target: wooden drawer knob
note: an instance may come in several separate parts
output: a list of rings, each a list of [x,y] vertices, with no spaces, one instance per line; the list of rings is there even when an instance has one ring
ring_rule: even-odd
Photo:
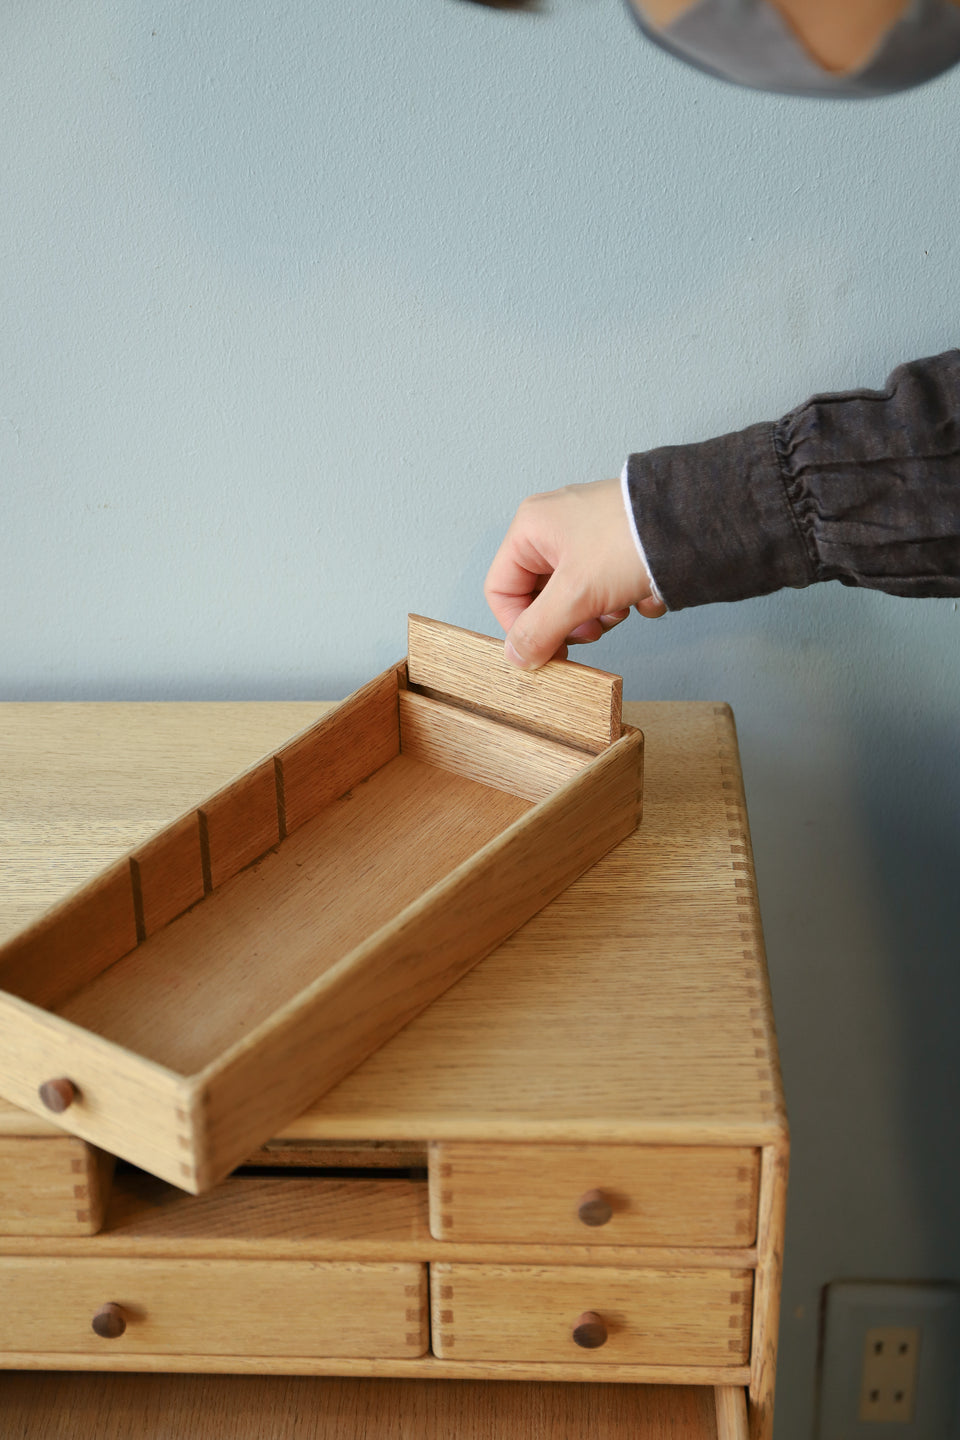
[[[598,1227],[607,1224],[612,1217],[613,1212],[612,1207],[601,1191],[596,1188],[588,1191],[583,1195],[578,1203],[578,1219],[587,1226]]]
[[[113,1302],[109,1302],[100,1307],[93,1317],[92,1322],[92,1328],[97,1335],[103,1338],[111,1339],[116,1338],[123,1334],[126,1328],[126,1317],[121,1306]]]
[[[588,1311],[580,1315],[573,1328],[572,1337],[575,1343],[582,1348],[592,1349],[601,1347],[606,1341],[608,1337],[607,1327],[601,1316],[597,1312]]]
[[[78,1090],[72,1081],[65,1077],[59,1077],[47,1081],[40,1085],[38,1093],[43,1105],[54,1113],[63,1113],[73,1102],[77,1098]]]

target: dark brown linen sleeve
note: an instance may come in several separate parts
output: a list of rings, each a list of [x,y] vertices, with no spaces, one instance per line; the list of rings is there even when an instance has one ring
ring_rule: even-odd
[[[664,448],[628,457],[627,486],[639,537],[656,584],[670,610],[721,601],[731,601],[828,580],[914,597],[960,596],[960,349],[899,366],[883,391],[864,390],[816,396],[779,420],[698,444]]]

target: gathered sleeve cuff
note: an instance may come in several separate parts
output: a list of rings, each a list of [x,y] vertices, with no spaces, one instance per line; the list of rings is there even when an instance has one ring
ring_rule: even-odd
[[[697,444],[664,448],[629,456],[623,478],[640,550],[669,610],[708,603],[738,600],[831,579],[906,596],[960,595],[960,350],[895,369],[883,391],[864,390],[816,396],[781,419]]]

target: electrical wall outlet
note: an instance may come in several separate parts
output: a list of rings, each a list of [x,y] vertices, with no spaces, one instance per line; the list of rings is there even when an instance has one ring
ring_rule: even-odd
[[[877,1326],[866,1332],[862,1364],[859,1420],[912,1422],[914,1415],[919,1351],[920,1327]]]
[[[818,1440],[955,1440],[953,1427],[960,1384],[960,1288],[954,1286],[872,1282],[837,1282],[825,1288]]]

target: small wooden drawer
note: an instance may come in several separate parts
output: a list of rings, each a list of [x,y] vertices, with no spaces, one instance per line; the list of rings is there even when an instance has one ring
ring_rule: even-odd
[[[68,1136],[0,1136],[0,1235],[88,1235],[96,1233],[101,1227],[113,1166],[113,1159],[85,1142]]]
[[[571,1243],[617,1246],[751,1246],[756,1236],[760,1152],[750,1147],[615,1146],[507,1144],[496,1146],[440,1142],[430,1148],[430,1228],[435,1238],[457,1242]]]
[[[100,1356],[108,1369],[113,1356],[125,1354],[409,1358],[425,1354],[429,1344],[426,1299],[426,1267],[415,1264],[359,1264],[277,1260],[60,1258],[0,1256],[0,1350]]]
[[[753,1272],[717,1269],[671,1270],[436,1264],[431,1266],[432,1345],[436,1356],[461,1361],[579,1362],[592,1365],[619,1364],[698,1367],[738,1367],[749,1357]]]

